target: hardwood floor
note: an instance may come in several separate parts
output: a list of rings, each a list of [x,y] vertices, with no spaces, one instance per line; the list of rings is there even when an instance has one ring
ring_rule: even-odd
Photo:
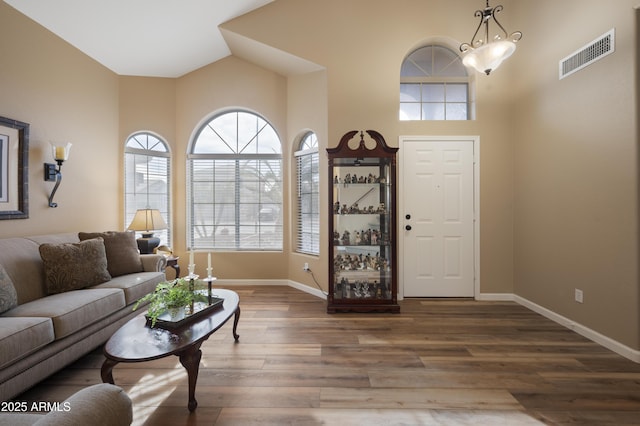
[[[187,374],[175,357],[139,364],[118,364],[113,371],[115,382],[126,390],[134,402],[134,425],[506,425],[640,425],[640,366],[515,303],[413,299],[401,301],[401,314],[325,314],[326,302],[290,287],[232,287],[240,296],[242,313],[238,327],[240,343],[234,343],[229,323],[202,345],[203,354],[196,392],[199,405],[194,414],[187,411]],[[104,358],[100,348],[68,368],[57,373],[16,399],[29,401],[60,401],[84,386],[100,382],[100,368]]]

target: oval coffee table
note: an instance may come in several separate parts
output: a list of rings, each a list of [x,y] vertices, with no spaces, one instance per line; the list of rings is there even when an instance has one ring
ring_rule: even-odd
[[[189,393],[188,409],[193,412],[197,406],[197,402],[195,398],[195,390],[202,353],[199,346],[221,327],[234,315],[233,334],[236,343],[240,337],[236,331],[240,314],[239,297],[234,291],[222,289],[214,289],[215,296],[224,299],[222,307],[214,310],[185,325],[175,329],[152,328],[146,324],[145,312],[130,320],[114,333],[104,346],[104,354],[106,358],[101,369],[102,382],[114,384],[112,372],[114,366],[121,362],[130,363],[150,361],[173,355],[178,356],[181,364],[187,370]]]

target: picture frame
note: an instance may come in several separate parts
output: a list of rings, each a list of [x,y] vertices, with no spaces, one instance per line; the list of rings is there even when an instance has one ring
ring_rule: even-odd
[[[28,210],[28,164],[29,124],[16,120],[0,116],[0,220],[25,219],[29,217]]]

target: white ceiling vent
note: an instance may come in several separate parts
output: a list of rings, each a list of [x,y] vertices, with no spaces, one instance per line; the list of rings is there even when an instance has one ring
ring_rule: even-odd
[[[615,29],[612,29],[585,46],[577,50],[559,62],[559,79],[562,79],[572,74],[602,58],[614,52],[615,50]]]

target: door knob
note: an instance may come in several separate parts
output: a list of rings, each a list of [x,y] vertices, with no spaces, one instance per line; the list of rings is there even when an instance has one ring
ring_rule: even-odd
[[[406,225],[405,228],[408,232],[410,230],[413,228],[409,225]]]

